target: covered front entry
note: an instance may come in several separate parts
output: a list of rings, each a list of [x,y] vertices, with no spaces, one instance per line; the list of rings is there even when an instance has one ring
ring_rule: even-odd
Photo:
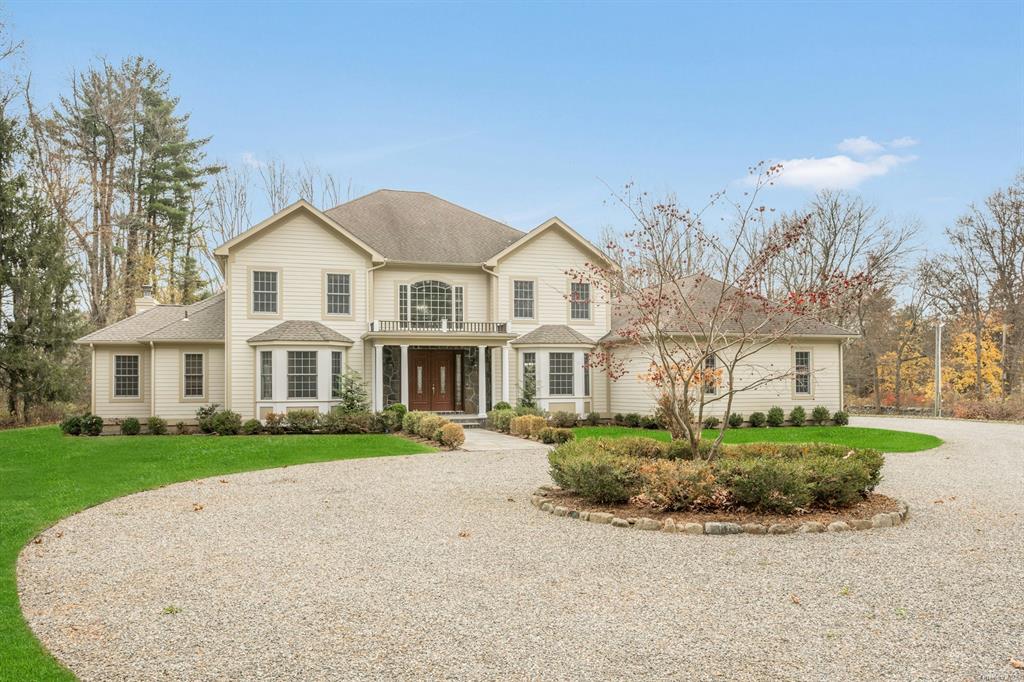
[[[456,351],[449,349],[410,349],[408,353],[409,363],[408,382],[409,408],[413,410],[436,411],[454,411],[456,407],[456,397],[455,382],[459,380],[455,371],[455,359]]]

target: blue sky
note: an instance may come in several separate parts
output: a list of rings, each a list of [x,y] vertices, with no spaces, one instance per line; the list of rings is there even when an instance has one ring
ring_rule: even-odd
[[[12,3],[0,8],[14,37],[24,41],[36,97],[49,102],[64,88],[73,69],[100,55],[112,59],[143,53],[169,72],[196,135],[212,135],[210,155],[230,163],[272,154],[294,163],[311,162],[350,182],[359,194],[383,187],[426,190],[526,230],[556,214],[590,237],[606,225],[627,226],[620,211],[606,204],[609,189],[630,180],[656,194],[673,190],[685,204],[698,205],[713,191],[738,185],[749,165],[760,160],[787,161],[788,177],[765,201],[782,209],[799,206],[820,186],[841,186],[860,194],[895,220],[921,220],[927,246],[941,245],[941,231],[971,202],[1008,183],[1024,164],[1024,2],[920,3],[432,4]]]

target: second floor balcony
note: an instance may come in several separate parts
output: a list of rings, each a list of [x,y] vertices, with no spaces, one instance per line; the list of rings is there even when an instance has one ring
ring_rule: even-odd
[[[445,334],[449,333],[458,334],[496,334],[503,335],[508,334],[508,322],[498,322],[454,321],[445,319],[427,321],[407,320],[375,320],[369,323],[369,333],[416,333]]]

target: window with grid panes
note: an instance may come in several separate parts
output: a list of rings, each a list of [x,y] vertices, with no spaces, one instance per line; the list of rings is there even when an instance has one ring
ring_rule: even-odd
[[[288,398],[317,398],[317,351],[287,351]]]
[[[114,355],[114,397],[140,397],[140,359],[138,355]]]
[[[326,277],[326,295],[327,315],[351,315],[351,278],[350,274],[328,273]]]
[[[574,353],[570,352],[551,352],[549,356],[549,395],[574,395],[574,365],[573,361]]]
[[[187,398],[200,398],[204,396],[204,355],[201,353],[183,353],[183,396]]]
[[[278,273],[274,271],[252,271],[252,304],[254,313],[276,314],[278,310]]]

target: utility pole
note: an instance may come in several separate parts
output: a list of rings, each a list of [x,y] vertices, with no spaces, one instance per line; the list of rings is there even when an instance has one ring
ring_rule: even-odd
[[[941,347],[942,341],[942,324],[940,319],[936,324],[935,335],[935,383],[934,394],[935,398],[934,413],[935,417],[941,417],[942,405],[942,398],[941,394],[942,386],[942,351]]]

